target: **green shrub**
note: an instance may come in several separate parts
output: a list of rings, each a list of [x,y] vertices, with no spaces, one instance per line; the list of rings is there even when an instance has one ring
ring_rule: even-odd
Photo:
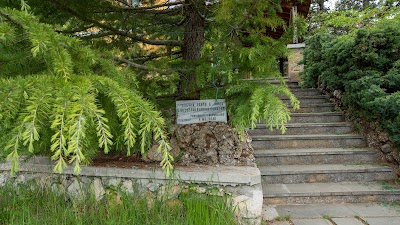
[[[380,22],[373,26],[360,29],[357,32],[340,36],[336,36],[328,34],[316,34],[310,37],[306,41],[306,46],[308,46],[304,52],[305,70],[301,75],[304,81],[303,85],[307,87],[315,87],[319,82],[325,86],[329,91],[340,90],[343,92],[343,102],[345,106],[352,109],[351,111],[372,121],[378,121],[382,127],[386,129],[395,143],[400,147],[400,62],[399,58],[400,54],[400,17],[398,16],[390,20]]]

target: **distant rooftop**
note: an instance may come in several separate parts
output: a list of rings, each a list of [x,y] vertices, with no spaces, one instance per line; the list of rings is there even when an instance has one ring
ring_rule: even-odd
[[[297,7],[297,13],[303,16],[303,17],[307,17],[309,10],[311,2],[311,0],[302,0],[304,1],[296,0],[282,0],[281,6],[282,8],[282,12],[277,14],[285,20],[287,25],[291,24],[292,16],[292,8],[295,4]],[[267,35],[276,39],[281,37],[284,32],[283,27],[279,27],[274,30],[267,30]]]

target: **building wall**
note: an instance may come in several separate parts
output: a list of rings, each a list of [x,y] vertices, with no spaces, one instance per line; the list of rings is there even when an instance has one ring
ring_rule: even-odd
[[[305,46],[306,45],[302,43],[300,44],[292,44],[288,45],[289,50],[290,52],[288,58],[288,74],[289,80],[294,81],[301,81],[301,80],[298,74],[304,70],[304,65],[299,63],[302,59],[303,61],[303,51]]]

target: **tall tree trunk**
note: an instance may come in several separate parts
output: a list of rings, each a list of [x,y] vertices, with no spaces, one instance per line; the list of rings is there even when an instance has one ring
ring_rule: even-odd
[[[200,54],[202,47],[204,43],[204,32],[205,22],[202,16],[202,12],[205,7],[205,0],[185,0],[185,22],[184,45],[182,49],[182,54],[187,66],[189,67],[196,64],[196,61],[200,58]],[[181,72],[180,77],[179,83],[178,92],[181,97],[184,95],[189,95],[186,97],[193,98],[199,98],[199,93],[194,93],[198,89],[197,86],[196,75],[193,67],[193,70]]]

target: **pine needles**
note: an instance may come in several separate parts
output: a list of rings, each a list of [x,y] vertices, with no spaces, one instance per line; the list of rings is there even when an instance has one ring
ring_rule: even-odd
[[[20,71],[18,64],[13,68],[0,74],[0,119],[0,133],[4,136],[3,140],[9,140],[6,144],[0,143],[0,157],[4,157],[12,163],[12,173],[18,172],[18,160],[20,155],[29,155],[41,153],[50,155],[52,159],[56,161],[54,171],[61,173],[68,163],[73,164],[75,173],[79,174],[81,170],[81,165],[88,163],[93,156],[100,150],[106,153],[113,151],[125,151],[127,155],[136,154],[145,154],[154,140],[159,143],[159,151],[164,156],[161,164],[168,175],[171,171],[173,159],[169,152],[170,148],[164,120],[153,105],[125,84],[126,80],[119,74],[119,70],[111,63],[101,57],[93,50],[80,44],[76,39],[56,34],[49,25],[39,23],[36,18],[24,11],[6,10],[8,16],[15,19],[9,23],[4,22],[0,23],[0,47],[11,50],[17,46],[25,51],[27,59],[39,62],[42,66],[30,71]],[[23,35],[27,38],[14,46],[9,43],[15,43],[15,34]],[[116,114],[118,123],[110,123],[106,114]],[[107,110],[101,103],[102,97],[105,102],[111,102],[112,108]],[[123,143],[114,144],[119,141],[113,139],[122,135]],[[110,74],[114,74],[115,80],[110,78]],[[39,149],[46,145],[47,149]],[[11,31],[9,35],[4,32]]]

